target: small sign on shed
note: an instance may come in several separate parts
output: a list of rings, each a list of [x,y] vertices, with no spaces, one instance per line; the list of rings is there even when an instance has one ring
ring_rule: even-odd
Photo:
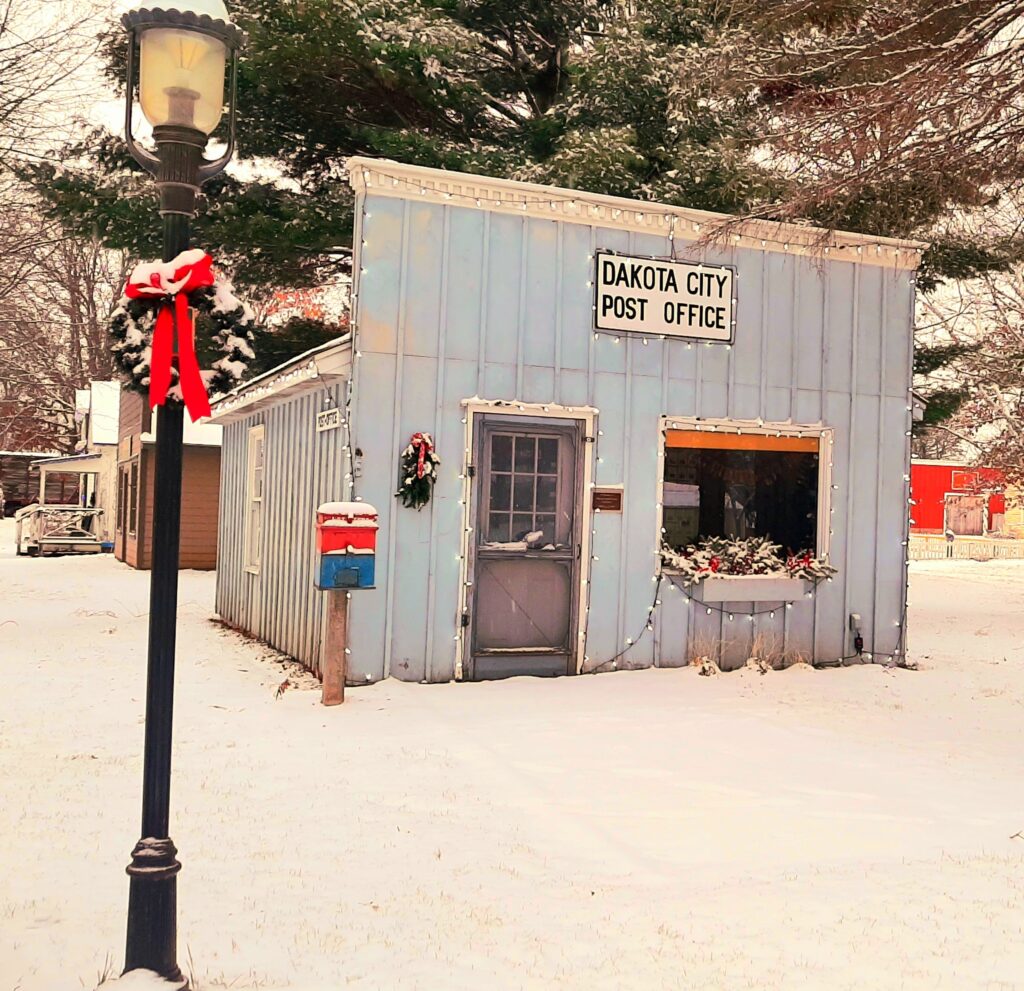
[[[321,432],[338,428],[342,422],[342,411],[338,408],[333,408],[318,413],[316,417],[316,429],[318,433]]]
[[[623,509],[623,487],[595,487],[592,491],[592,507],[595,512],[608,512],[621,513]]]

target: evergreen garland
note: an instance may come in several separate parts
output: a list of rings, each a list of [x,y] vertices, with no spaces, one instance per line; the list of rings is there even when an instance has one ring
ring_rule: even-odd
[[[766,537],[753,537],[742,539],[711,537],[677,551],[663,541],[661,551],[663,565],[681,574],[686,585],[694,584],[707,577],[728,576],[772,575],[799,578],[815,581],[830,578],[838,570],[815,556],[811,550],[804,550],[783,557],[780,553],[782,547]]]

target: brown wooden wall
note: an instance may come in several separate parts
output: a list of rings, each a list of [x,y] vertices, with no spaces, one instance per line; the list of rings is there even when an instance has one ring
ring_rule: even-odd
[[[221,448],[196,446],[185,448],[183,468],[183,494],[180,554],[180,568],[214,571],[217,565],[217,550]]]
[[[217,562],[217,540],[220,470],[220,448],[186,446],[183,452],[181,535],[179,566],[183,569],[215,570]],[[151,566],[154,496],[155,452],[153,445],[145,445],[139,454],[138,513],[137,529],[134,536],[121,531],[119,513],[117,535],[115,543],[115,556],[133,568],[148,570]]]

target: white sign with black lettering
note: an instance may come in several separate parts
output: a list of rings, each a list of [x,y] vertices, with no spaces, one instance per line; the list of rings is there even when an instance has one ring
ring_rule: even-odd
[[[728,343],[733,340],[734,296],[734,270],[726,266],[677,262],[597,252],[596,259],[595,329],[659,336],[699,339]]]
[[[318,413],[316,417],[316,429],[318,433],[338,428],[342,422],[342,411],[338,408],[333,408]]]

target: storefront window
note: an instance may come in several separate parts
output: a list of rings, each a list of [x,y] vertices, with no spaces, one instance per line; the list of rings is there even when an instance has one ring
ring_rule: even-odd
[[[761,536],[781,545],[783,551],[813,550],[817,551],[819,476],[819,443],[816,437],[778,437],[752,433],[728,435],[688,430],[669,430],[666,434],[662,522],[666,542],[677,549],[709,537],[742,538]]]

